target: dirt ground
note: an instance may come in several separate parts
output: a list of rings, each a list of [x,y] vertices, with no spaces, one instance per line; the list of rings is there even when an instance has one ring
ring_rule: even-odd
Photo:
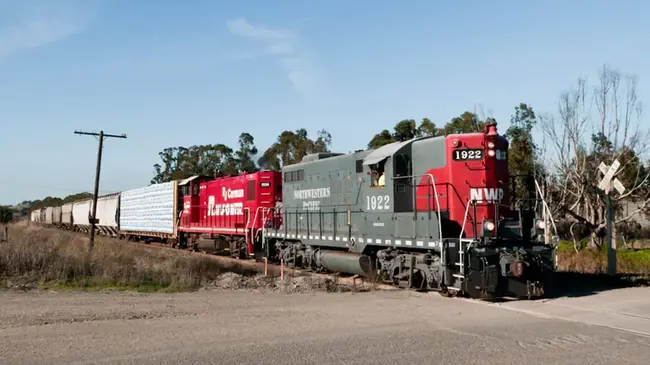
[[[376,291],[364,293],[288,293],[284,291],[228,290],[217,287],[192,293],[167,294],[163,293],[147,294],[127,292],[0,292],[0,364],[354,364],[393,364],[397,362],[420,364],[647,364],[650,347],[650,307],[647,288],[624,289],[582,297],[545,301],[490,304],[404,291]]]

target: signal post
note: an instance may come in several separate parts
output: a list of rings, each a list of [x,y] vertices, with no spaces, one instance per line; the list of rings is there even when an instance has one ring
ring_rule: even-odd
[[[615,159],[613,163],[608,167],[605,163],[601,162],[599,166],[599,169],[604,175],[598,186],[602,190],[604,191],[606,196],[607,226],[607,256],[608,260],[607,271],[609,275],[616,275],[617,271],[617,266],[616,247],[613,246],[613,231],[614,223],[613,204],[611,194],[612,187],[617,190],[619,194],[623,194],[626,188],[618,179],[614,177],[620,166],[618,159]]]

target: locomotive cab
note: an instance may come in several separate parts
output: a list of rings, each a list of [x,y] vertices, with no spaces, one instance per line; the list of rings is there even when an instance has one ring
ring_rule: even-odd
[[[212,177],[204,175],[195,175],[182,180],[178,184],[179,194],[178,192],[179,207],[182,207],[182,210],[178,216],[182,225],[190,225],[188,224],[199,222],[200,218],[200,183],[211,180]]]

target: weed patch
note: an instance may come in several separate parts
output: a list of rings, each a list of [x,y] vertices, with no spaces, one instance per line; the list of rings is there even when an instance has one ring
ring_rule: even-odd
[[[236,263],[224,263],[208,257],[152,248],[132,243],[104,237],[97,237],[92,252],[87,249],[87,238],[75,233],[46,228],[12,226],[10,230],[8,242],[0,243],[0,286],[7,288],[24,288],[43,287],[60,290],[64,289],[103,290],[176,291],[194,290],[208,283],[214,282],[221,274],[229,272],[244,276],[254,275],[256,271]]]

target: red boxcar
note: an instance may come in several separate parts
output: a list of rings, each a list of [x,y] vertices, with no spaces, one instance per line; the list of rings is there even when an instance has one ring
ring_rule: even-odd
[[[183,211],[180,217],[179,232],[195,239],[199,236],[206,238],[215,239],[223,238],[230,242],[231,248],[246,250],[245,256],[254,255],[256,250],[260,250],[261,228],[273,218],[276,203],[281,201],[282,191],[281,171],[262,171],[238,176],[221,177],[208,181],[194,181],[189,184],[188,194],[183,197]]]

